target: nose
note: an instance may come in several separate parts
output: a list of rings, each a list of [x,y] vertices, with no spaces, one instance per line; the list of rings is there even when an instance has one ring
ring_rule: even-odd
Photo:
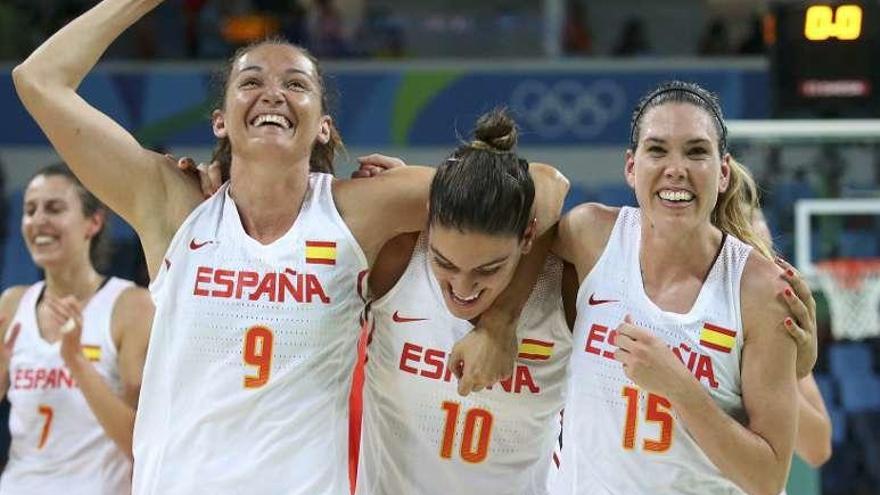
[[[670,180],[676,181],[680,180],[684,180],[687,176],[687,172],[686,167],[682,161],[678,160],[671,160],[666,166],[664,170],[664,177]]]
[[[261,96],[262,102],[272,106],[276,106],[283,103],[283,96],[282,91],[279,85],[275,84],[268,84],[265,88]]]
[[[461,295],[470,295],[476,288],[478,284],[477,279],[473,274],[461,274],[451,279],[450,283],[455,292]]]

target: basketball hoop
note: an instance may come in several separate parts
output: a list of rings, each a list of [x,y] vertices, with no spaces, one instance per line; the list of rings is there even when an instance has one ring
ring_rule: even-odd
[[[823,261],[816,263],[816,276],[828,302],[831,316],[832,334],[839,339],[861,339],[880,335],[880,281],[880,258],[864,258],[856,259],[842,258]]]

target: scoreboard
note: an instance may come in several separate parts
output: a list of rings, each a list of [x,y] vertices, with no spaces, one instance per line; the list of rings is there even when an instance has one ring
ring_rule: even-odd
[[[769,43],[774,103],[774,116],[780,118],[880,118],[880,0],[833,1],[810,0],[778,3],[771,6],[771,13],[765,22],[765,37]]]

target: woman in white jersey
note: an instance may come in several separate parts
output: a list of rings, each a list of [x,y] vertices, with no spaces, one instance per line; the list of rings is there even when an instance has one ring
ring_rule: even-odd
[[[105,209],[82,185],[64,165],[54,165],[38,171],[25,190],[21,232],[33,260],[45,272],[45,280],[31,286],[10,287],[0,297],[0,323],[7,340],[0,358],[0,387],[11,403],[9,426],[12,438],[8,462],[0,479],[0,495],[46,494],[50,495],[129,494],[131,485],[132,433],[153,308],[147,291],[125,280],[103,276],[98,270],[104,235]]]
[[[786,286],[766,247],[759,253],[748,245],[763,246],[752,230],[742,194],[742,170],[731,164],[726,148],[726,130],[716,98],[697,85],[675,82],[659,87],[644,98],[634,113],[631,146],[626,154],[625,177],[636,193],[639,209],[582,205],[566,215],[560,223],[556,252],[575,266],[579,283],[569,396],[566,402],[560,471],[553,494],[714,493],[780,493],[787,477],[794,442],[796,403],[795,343],[780,326],[787,315],[783,295]]]
[[[214,134],[226,143],[229,182],[204,204],[197,184],[182,179],[168,158],[142,148],[127,131],[77,96],[76,87],[115,38],[162,0],[104,0],[56,33],[12,73],[20,97],[52,143],[86,185],[137,230],[144,249],[157,308],[134,439],[134,493],[346,493],[349,488],[347,464],[347,400],[356,341],[357,316],[362,303],[357,290],[382,245],[396,235],[423,228],[431,170],[412,166],[369,181],[337,181],[331,176],[333,154],[341,143],[326,108],[324,86],[316,61],[301,48],[276,40],[241,49],[230,62],[223,100],[211,118]],[[452,358],[465,371],[458,385],[463,394],[489,385],[512,370],[515,321],[524,297],[499,297],[478,328],[458,342]],[[517,269],[530,273],[529,263],[523,262]]]
[[[454,342],[469,331],[472,323],[510,282],[519,258],[531,249],[536,232],[556,223],[556,218],[534,218],[532,204],[539,200],[550,205],[536,209],[559,215],[566,190],[536,192],[527,162],[512,151],[516,143],[516,124],[504,113],[496,110],[478,119],[473,142],[460,146],[438,168],[431,184],[428,227],[425,232],[400,236],[385,246],[370,276],[369,334],[363,397],[363,419],[356,493],[361,495],[440,494],[546,495],[548,467],[559,430],[559,415],[563,402],[564,380],[572,336],[565,320],[560,293],[562,263],[555,257],[549,258],[526,306],[517,331],[518,355],[513,377],[491,388],[464,398],[458,396],[447,358]]]

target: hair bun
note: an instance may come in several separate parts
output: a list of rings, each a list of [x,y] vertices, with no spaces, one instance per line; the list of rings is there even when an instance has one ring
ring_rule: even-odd
[[[507,152],[514,148],[517,143],[518,133],[516,122],[509,115],[506,110],[502,108],[498,108],[482,115],[477,121],[474,133],[475,140],[472,146],[478,148],[487,148],[494,151]]]

